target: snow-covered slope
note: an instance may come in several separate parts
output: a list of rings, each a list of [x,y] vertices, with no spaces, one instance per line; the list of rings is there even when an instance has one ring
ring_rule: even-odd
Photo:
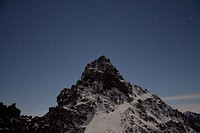
[[[116,107],[116,109],[114,111],[109,113],[105,113],[104,111],[98,109],[93,117],[93,118],[90,123],[87,124],[86,127],[85,133],[100,133],[112,131],[113,132],[123,132],[124,126],[123,128],[122,117],[123,113],[129,108],[127,107],[131,107],[132,106],[128,103],[126,102]]]
[[[82,75],[80,80],[77,81],[76,85],[74,85],[69,89],[63,89],[57,98],[58,106],[56,107],[50,108],[49,112],[43,117],[43,122],[40,121],[37,128],[40,130],[47,128],[49,132],[58,128],[55,127],[64,127],[58,131],[61,132],[66,132],[107,133],[120,133],[139,132],[143,133],[148,132],[170,132],[191,133],[195,132],[192,128],[185,123],[184,120],[183,114],[174,109],[167,105],[157,96],[152,94],[146,90],[136,85],[131,85],[129,82],[125,81],[118,71],[111,63],[109,59],[103,56],[98,59],[87,65]],[[48,121],[48,125],[46,124]]]
[[[35,117],[32,121],[32,125],[28,128],[34,132],[38,132],[47,133],[51,132],[64,133],[162,133],[194,133],[198,132],[199,124],[193,127],[190,121],[191,119],[177,110],[175,110],[166,104],[157,96],[144,89],[137,85],[131,84],[122,77],[118,71],[112,64],[109,59],[102,55],[100,58],[88,64],[85,69],[81,77],[77,82],[77,83],[70,88],[66,88],[61,91],[57,98],[58,106],[49,108],[49,112],[42,117]]]

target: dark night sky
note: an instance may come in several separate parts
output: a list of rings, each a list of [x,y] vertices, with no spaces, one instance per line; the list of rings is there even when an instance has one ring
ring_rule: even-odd
[[[16,102],[18,107],[22,110],[22,114],[41,115],[45,113],[50,106],[56,106],[56,97],[64,87],[70,87],[79,79],[87,63],[92,61],[102,55],[109,57],[111,61],[117,68],[127,81],[141,86],[163,98],[168,104],[183,111],[185,109],[200,112],[200,12],[200,2],[196,0],[96,0],[2,0],[0,2],[0,100],[6,104],[10,104]]]

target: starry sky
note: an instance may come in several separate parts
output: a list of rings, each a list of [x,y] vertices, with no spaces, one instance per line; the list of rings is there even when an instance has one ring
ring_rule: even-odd
[[[200,2],[196,0],[97,0],[0,0],[0,100],[9,106],[13,102],[17,103],[17,107],[21,109],[22,114],[33,115],[42,115],[46,113],[49,107],[57,105],[56,98],[62,89],[66,87],[71,87],[80,77],[87,63],[92,61],[103,55],[109,57],[112,63],[127,81],[145,88],[162,98],[171,106],[180,109],[181,111],[190,110],[200,113],[200,13]]]

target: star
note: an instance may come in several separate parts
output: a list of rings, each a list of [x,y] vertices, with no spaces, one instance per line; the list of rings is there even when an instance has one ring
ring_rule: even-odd
[[[159,23],[159,19],[157,17],[155,18],[154,18],[157,23]]]

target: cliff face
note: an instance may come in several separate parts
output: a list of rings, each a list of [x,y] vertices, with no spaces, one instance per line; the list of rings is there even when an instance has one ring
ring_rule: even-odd
[[[169,133],[173,132],[180,133],[192,133],[199,132],[197,126],[193,127],[188,116],[177,111],[166,104],[157,96],[151,93],[147,90],[135,85],[130,84],[129,82],[125,81],[118,71],[112,64],[109,59],[103,56],[98,59],[88,64],[77,83],[70,88],[66,88],[61,91],[57,98],[58,106],[49,108],[49,112],[42,117],[36,117],[31,120],[31,125],[27,126],[30,132],[56,132],[61,133],[65,132],[70,133],[84,133],[82,132],[91,133],[125,133],[133,132],[137,133],[140,132],[145,133],[152,132],[156,133],[160,132]]]

